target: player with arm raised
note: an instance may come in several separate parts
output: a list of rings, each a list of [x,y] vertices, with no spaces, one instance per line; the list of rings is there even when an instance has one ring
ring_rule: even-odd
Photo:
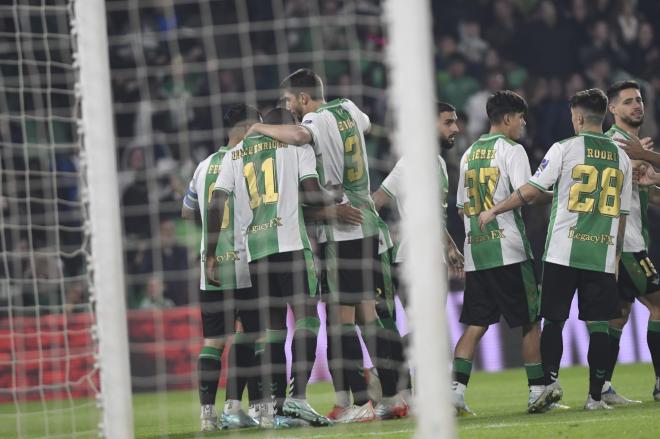
[[[523,147],[516,140],[522,136],[527,108],[526,100],[511,91],[498,91],[488,99],[486,108],[491,127],[489,133],[481,136],[464,154],[460,163],[457,196],[457,206],[464,222],[466,236],[464,245],[466,286],[460,322],[467,326],[457,344],[454,354],[452,391],[458,416],[474,415],[465,403],[464,394],[469,381],[473,357],[478,344],[490,325],[497,323],[503,315],[510,327],[522,327],[522,354],[526,369],[530,393],[529,402],[536,400],[543,390],[543,375],[539,346],[540,330],[537,317],[538,303],[538,290],[531,252],[520,210],[509,212],[483,230],[479,230],[479,214],[510,195],[527,182],[531,174],[527,155]]]
[[[197,167],[182,204],[182,218],[193,219],[199,214],[202,224],[200,298],[204,343],[198,360],[199,393],[201,409],[201,431],[214,431],[218,429],[252,427],[257,425],[256,421],[241,410],[242,394],[248,378],[245,373],[255,366],[254,344],[257,333],[235,333],[231,350],[225,406],[219,420],[215,408],[215,400],[220,377],[221,355],[227,336],[234,333],[236,305],[255,298],[251,285],[244,243],[238,227],[239,222],[232,197],[227,200],[221,227],[225,230],[215,252],[222,281],[221,286],[215,286],[207,281],[204,269],[207,214],[207,207],[219,173],[222,159],[227,152],[241,141],[250,125],[262,119],[256,109],[243,105],[235,105],[224,116],[225,127],[229,130],[229,143],[202,161]],[[242,311],[247,328],[252,330],[257,314],[247,305]],[[257,396],[250,393],[250,401],[254,401]]]
[[[609,330],[610,348],[610,359],[603,389],[602,398],[608,404],[628,404],[642,402],[627,399],[617,394],[611,384],[612,377],[619,351],[619,343],[623,328],[627,322],[633,302],[637,299],[646,306],[650,313],[647,328],[647,341],[654,367],[655,375],[654,398],[660,401],[660,277],[648,255],[649,234],[648,227],[648,217],[649,191],[654,189],[633,183],[630,213],[627,218],[623,250],[619,267],[618,284],[622,317],[611,321]],[[644,120],[644,104],[638,83],[633,81],[620,81],[609,87],[607,91],[609,102],[608,108],[614,119],[614,124],[606,134],[616,141],[631,140],[639,136],[639,132]],[[633,168],[637,168],[643,163],[633,159],[632,164]],[[649,144],[651,139],[646,138],[644,143]]]
[[[612,409],[601,398],[609,357],[608,321],[621,316],[615,273],[623,247],[626,219],[630,208],[632,187],[630,162],[626,154],[607,136],[602,133],[602,124],[608,104],[607,98],[601,90],[591,89],[575,94],[570,101],[572,120],[576,136],[554,144],[549,150],[535,174],[509,198],[480,214],[479,221],[481,227],[486,228],[499,215],[535,201],[550,187],[554,186],[553,202],[545,247],[542,286],[541,315],[544,319],[541,346],[546,389],[529,407],[530,413],[542,411],[564,394],[557,380],[563,351],[562,332],[564,321],[568,318],[573,297],[577,288],[580,320],[586,321],[590,337],[588,357],[590,372],[588,397],[584,409],[589,410]]]
[[[350,404],[349,389],[354,396],[366,393],[365,380],[351,380],[350,385],[344,377],[353,376],[344,369],[361,369],[362,354],[355,326],[356,320],[361,326],[361,332],[380,378],[384,398],[376,406],[376,415],[383,419],[406,416],[408,407],[397,396],[397,373],[392,365],[388,331],[382,325],[376,311],[376,291],[385,289],[380,257],[379,238],[382,228],[388,234],[374,207],[370,192],[368,163],[364,135],[370,128],[369,118],[350,100],[340,99],[325,103],[322,80],[310,69],[299,69],[281,83],[290,108],[295,113],[304,115],[300,126],[279,126],[256,124],[250,130],[265,134],[286,143],[299,144],[311,143],[321,153],[324,172],[328,188],[342,193],[345,201],[362,211],[362,224],[358,226],[333,223],[326,228],[328,235],[327,258],[330,293],[329,304],[329,337],[330,367],[337,398],[337,406],[346,410],[332,410],[339,420],[348,421],[368,419],[374,416],[370,402],[362,400]],[[383,236],[383,241],[389,241],[389,236]]]
[[[286,363],[285,350],[287,305],[291,305],[294,314],[303,307],[307,300],[316,296],[317,282],[310,245],[304,224],[301,204],[327,206],[335,202],[332,195],[319,186],[314,153],[310,146],[294,147],[264,135],[254,134],[248,136],[224,158],[208,215],[220,218],[224,209],[224,202],[230,194],[235,194],[237,208],[245,213],[241,216],[245,232],[245,238],[252,284],[259,297],[262,324],[267,332],[262,363],[264,409],[261,410],[261,425],[279,428],[301,424],[294,416],[314,425],[330,425],[328,419],[318,414],[304,398],[286,398]],[[294,123],[288,110],[275,109],[265,117],[273,123]],[[305,376],[296,376],[295,385],[305,389],[313,364],[309,364]],[[212,248],[219,234],[216,228],[209,231],[208,247]],[[305,360],[304,353],[302,357],[292,359],[294,374],[299,370],[298,363]],[[212,260],[206,267],[207,276],[213,276],[215,266]],[[305,395],[304,390],[294,393]],[[315,353],[315,344],[310,348]]]

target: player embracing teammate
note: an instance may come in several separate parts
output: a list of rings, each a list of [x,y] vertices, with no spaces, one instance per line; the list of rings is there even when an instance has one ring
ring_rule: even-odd
[[[396,418],[408,415],[405,360],[393,313],[381,305],[391,299],[390,236],[376,209],[393,197],[401,204],[405,190],[392,187],[393,175],[372,198],[364,134],[370,130],[370,119],[349,99],[337,99],[326,103],[322,80],[311,70],[301,69],[286,77],[281,86],[287,109],[274,109],[263,123],[253,123],[233,149],[211,159],[186,203],[205,210],[202,255],[219,254],[218,243],[227,242],[226,218],[231,218],[236,255],[249,260],[250,288],[244,296],[259,317],[250,321],[251,344],[262,345],[244,364],[256,364],[260,372],[260,402],[250,412],[262,426],[285,427]],[[585,410],[609,409],[611,404],[634,403],[616,393],[611,385],[620,336],[633,300],[638,299],[650,310],[647,338],[655,369],[654,398],[660,399],[660,278],[648,257],[647,204],[653,190],[642,186],[657,177],[650,165],[631,161],[616,140],[634,156],[653,142],[637,139],[644,113],[638,84],[628,81],[612,85],[607,96],[597,88],[579,92],[569,101],[576,136],[553,144],[533,176],[524,148],[517,142],[525,125],[526,101],[511,91],[495,92],[486,103],[491,129],[467,150],[461,160],[457,204],[466,227],[465,254],[466,287],[461,322],[468,325],[455,349],[453,392],[457,414],[473,414],[463,400],[475,350],[486,329],[503,315],[511,327],[522,327],[522,350],[530,391],[527,412],[540,414],[556,406],[563,394],[558,378],[562,350],[562,329],[577,289],[580,315],[589,328],[589,389]],[[327,303],[329,364],[335,390],[335,407],[327,418],[316,412],[306,399],[306,386],[314,363],[320,322],[315,308],[320,299]],[[543,275],[539,292],[520,207],[551,202],[552,210],[543,260]],[[238,288],[220,267],[225,258],[206,258],[202,284],[208,289]],[[357,325],[373,363],[382,389],[382,400],[369,398]],[[284,348],[287,305],[296,317],[293,348],[292,381],[287,384]],[[447,129],[439,131],[448,146],[457,132],[453,107],[441,104],[440,120],[447,119]],[[229,403],[218,426],[253,426],[246,414],[232,410]],[[203,355],[217,359],[222,343],[210,341],[200,357],[200,373],[213,379],[218,374],[216,364],[204,374]],[[447,233],[450,250],[447,261],[455,273],[462,275],[464,259]],[[602,120],[609,109],[616,124],[604,135]],[[446,170],[440,157],[440,186],[447,191]],[[224,316],[222,336],[231,332]],[[639,176],[633,186],[633,166]],[[206,419],[216,415],[207,409]],[[207,201],[199,202],[202,190]],[[209,184],[215,171],[218,179]]]

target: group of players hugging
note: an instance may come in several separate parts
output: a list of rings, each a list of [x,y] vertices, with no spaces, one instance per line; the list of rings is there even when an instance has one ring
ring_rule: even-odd
[[[347,98],[325,102],[322,79],[309,69],[300,69],[282,80],[283,106],[263,115],[248,105],[234,105],[224,117],[229,143],[197,165],[182,206],[183,218],[202,220],[200,299],[204,341],[198,360],[201,431],[250,427],[281,428],[407,417],[411,406],[412,381],[405,355],[407,336],[401,337],[396,327],[395,291],[406,308],[405,286],[397,281],[405,257],[415,262],[402,237],[395,247],[377,210],[391,201],[402,217],[406,215],[406,190],[402,184],[405,155],[372,195],[364,134],[370,130],[369,117]],[[525,128],[526,101],[512,91],[496,91],[486,103],[491,128],[464,152],[461,161],[456,205],[464,222],[466,239],[462,253],[445,229],[446,258],[437,265],[466,280],[461,321],[466,327],[454,351],[452,393],[457,415],[473,415],[464,400],[476,347],[489,326],[504,318],[511,327],[522,327],[522,352],[529,385],[528,413],[541,413],[567,407],[559,403],[563,393],[558,378],[562,349],[562,329],[577,289],[580,319],[586,322],[589,334],[589,390],[585,410],[610,409],[611,405],[637,403],[616,393],[611,383],[622,331],[635,298],[650,310],[647,337],[655,371],[654,399],[660,400],[660,278],[648,256],[647,203],[660,204],[659,177],[652,165],[660,163],[650,138],[637,138],[645,114],[639,84],[626,81],[613,84],[606,93],[596,89],[581,91],[571,98],[570,107],[576,136],[553,144],[533,176],[525,150],[517,141]],[[307,386],[316,357],[320,300],[326,304],[328,363],[335,392],[335,406],[327,416],[320,415],[307,401]],[[537,280],[520,208],[552,203],[541,282]],[[442,148],[451,148],[459,131],[454,107],[439,102],[436,127]],[[226,398],[220,414],[215,409],[222,352],[229,336],[234,340],[228,356]],[[446,165],[438,150],[438,185],[445,204],[448,190]],[[293,314],[290,381],[285,350],[288,310]],[[365,374],[358,328],[374,367]],[[603,134],[603,121],[608,110],[614,118],[612,128]],[[247,387],[250,410],[244,412],[240,405]]]

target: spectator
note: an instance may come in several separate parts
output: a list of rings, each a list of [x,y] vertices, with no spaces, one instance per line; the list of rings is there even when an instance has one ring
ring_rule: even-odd
[[[476,63],[480,63],[489,46],[488,43],[481,38],[481,31],[480,24],[475,20],[467,20],[459,24],[460,42],[459,40],[458,49],[469,62]]]
[[[501,53],[510,53],[514,48],[514,41],[518,23],[515,14],[514,7],[511,0],[497,0],[493,2],[492,13],[493,19],[489,21],[484,32],[485,40],[495,49]]]
[[[164,296],[172,300],[177,306],[187,304],[191,296],[190,288],[191,283],[190,262],[188,258],[188,249],[177,242],[175,222],[170,218],[163,218],[160,223],[158,238],[150,250],[145,253],[139,272],[143,274],[158,272],[164,273],[163,277],[164,287]]]
[[[448,67],[446,72],[439,72],[438,77],[439,94],[442,100],[454,105],[458,110],[462,110],[468,97],[479,90],[479,83],[474,79],[466,74],[466,60],[461,54],[453,54],[448,61]]]
[[[562,25],[559,18],[556,6],[552,1],[544,0],[538,5],[536,18],[522,26],[516,39],[518,43],[517,55],[517,61],[527,66],[532,73],[547,77],[552,76],[563,76],[576,69],[577,48],[575,42],[575,35],[571,27]]]
[[[616,23],[618,27],[618,35],[623,45],[628,45],[634,42],[638,35],[640,22],[635,13],[633,2],[630,0],[621,0],[619,6],[619,10],[616,16]]]
[[[609,26],[605,20],[598,20],[591,26],[590,31],[591,42],[580,49],[580,60],[583,68],[588,69],[595,59],[606,58],[620,64],[625,64],[627,59],[626,52],[623,51],[616,38],[616,33],[612,33]]]
[[[467,133],[468,139],[472,142],[488,129],[488,117],[486,113],[486,103],[489,97],[496,91],[503,89],[505,84],[505,80],[503,75],[500,71],[494,70],[488,72],[485,77],[484,88],[471,96],[467,101],[465,107],[465,112],[467,113],[469,120],[467,127]]]
[[[660,53],[655,42],[655,37],[653,28],[649,22],[643,22],[639,27],[636,43],[630,49],[630,62],[628,66],[629,71],[634,74],[649,79],[653,74],[657,72],[656,68],[660,59]]]
[[[89,304],[88,294],[87,290],[82,282],[70,282],[66,287],[65,296],[64,311],[67,313],[75,313],[90,311]]]
[[[139,305],[139,309],[157,309],[170,308],[175,306],[174,302],[170,299],[164,296],[165,287],[162,278],[153,275],[147,282],[145,294]]]

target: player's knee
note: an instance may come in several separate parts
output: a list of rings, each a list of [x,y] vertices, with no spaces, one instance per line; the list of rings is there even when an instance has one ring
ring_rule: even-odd
[[[541,330],[540,326],[540,322],[535,322],[530,324],[522,326],[522,331],[523,337],[532,336],[536,335],[540,335]]]
[[[220,337],[222,338],[205,338],[203,343],[204,347],[211,347],[220,350],[224,347],[225,341],[225,337]]]

